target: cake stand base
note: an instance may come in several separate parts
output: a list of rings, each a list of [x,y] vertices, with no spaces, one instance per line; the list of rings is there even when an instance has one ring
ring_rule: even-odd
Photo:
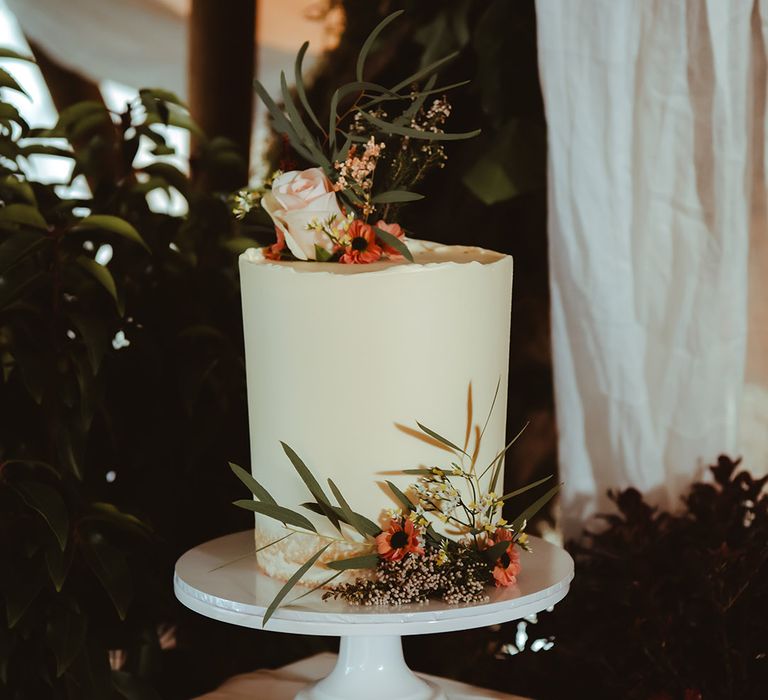
[[[405,664],[400,636],[342,636],[337,664],[327,677],[298,693],[296,700],[387,700],[447,700],[446,695],[437,687],[416,676]]]

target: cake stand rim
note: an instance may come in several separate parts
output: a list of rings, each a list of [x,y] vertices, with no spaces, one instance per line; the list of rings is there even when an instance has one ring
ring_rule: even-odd
[[[533,556],[543,548],[549,557],[557,557],[556,566],[560,574],[546,586],[515,597],[465,605],[447,605],[440,602],[430,602],[423,605],[390,606],[382,610],[370,607],[344,606],[344,610],[323,609],[324,602],[314,609],[303,606],[279,607],[263,628],[261,622],[267,606],[245,601],[249,597],[248,584],[268,577],[255,569],[240,573],[238,584],[242,583],[241,599],[225,598],[204,590],[200,583],[193,585],[185,579],[185,572],[190,578],[190,560],[206,548],[230,546],[238,539],[252,538],[252,529],[212,539],[185,552],[176,563],[174,575],[174,593],[183,605],[204,616],[231,624],[270,631],[328,636],[406,635],[455,631],[485,626],[522,618],[553,606],[564,598],[574,577],[574,561],[564,549],[537,537],[530,537],[534,548]],[[202,577],[207,581],[215,578],[215,567]]]

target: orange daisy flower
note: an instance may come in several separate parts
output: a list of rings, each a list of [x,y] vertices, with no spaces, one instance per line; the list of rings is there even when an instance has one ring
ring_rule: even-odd
[[[377,551],[382,558],[392,561],[400,560],[410,553],[424,555],[424,550],[420,545],[419,533],[411,520],[407,519],[393,520],[388,530],[382,532],[376,537]]]
[[[520,557],[516,544],[512,540],[512,533],[508,530],[504,528],[497,528],[492,537],[488,538],[488,545],[489,547],[498,542],[505,541],[509,541],[509,545],[506,550],[497,561],[492,573],[497,587],[504,587],[516,584],[516,577],[521,572]]]
[[[372,263],[380,259],[382,255],[383,251],[376,241],[374,229],[369,225],[356,218],[350,225],[347,231],[348,240],[343,247],[344,253],[340,258],[339,262],[346,264]]]

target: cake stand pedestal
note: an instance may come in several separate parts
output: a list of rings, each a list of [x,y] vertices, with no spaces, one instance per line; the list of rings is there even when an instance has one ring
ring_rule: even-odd
[[[401,643],[401,636],[455,631],[487,626],[525,617],[553,606],[567,594],[574,570],[572,558],[562,549],[537,538],[531,537],[532,554],[521,553],[522,572],[516,586],[489,590],[489,601],[477,604],[450,606],[441,602],[393,607],[356,607],[341,601],[322,601],[320,590],[289,604],[308,590],[300,586],[294,588],[283,602],[290,606],[279,608],[266,624],[266,630],[295,634],[341,636],[338,662],[329,676],[303,690],[295,697],[299,700],[447,700],[446,695],[436,687],[416,676],[405,663]],[[283,584],[262,574],[257,568],[253,551],[253,530],[214,539],[190,550],[178,560],[175,568],[174,591],[181,603],[202,615],[231,624],[260,629],[266,608]]]

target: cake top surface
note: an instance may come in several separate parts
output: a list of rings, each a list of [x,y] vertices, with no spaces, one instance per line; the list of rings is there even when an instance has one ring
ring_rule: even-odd
[[[353,275],[377,272],[390,272],[406,273],[431,268],[468,264],[490,265],[512,258],[505,254],[474,246],[446,245],[434,242],[408,238],[407,245],[414,258],[412,263],[405,260],[384,260],[362,265],[295,261],[277,261],[266,259],[262,248],[250,248],[241,255],[241,261],[283,269],[296,273],[328,273],[336,275]]]

